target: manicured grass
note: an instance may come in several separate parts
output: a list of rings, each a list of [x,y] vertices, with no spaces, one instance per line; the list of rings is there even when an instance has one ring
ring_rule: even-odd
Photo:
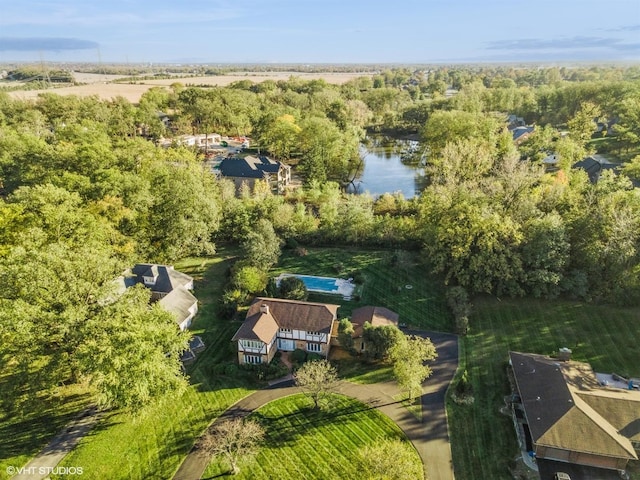
[[[340,378],[344,379],[357,384],[371,384],[389,381],[394,379],[392,366],[376,363],[372,364],[366,363],[357,359],[344,359],[336,362]]]
[[[21,417],[10,413],[0,416],[0,480],[8,479],[7,467],[22,467],[36,455],[64,426],[75,418],[89,403],[89,397],[84,388],[76,385],[58,387],[54,396],[41,396],[37,401],[34,409]]]
[[[311,400],[306,396],[299,394],[271,402],[251,415],[263,424],[267,435],[266,441],[254,461],[242,468],[240,474],[233,478],[257,480],[286,479],[328,480],[335,479],[346,480],[363,478],[358,466],[358,450],[367,445],[371,445],[383,439],[405,439],[404,435],[392,421],[382,414],[353,399],[337,395],[332,396],[329,408],[325,411],[313,410]],[[205,472],[204,479],[218,476],[227,477],[228,466],[215,458]],[[421,465],[419,455],[415,451],[414,462]]]
[[[273,272],[275,276],[283,272],[345,278],[354,277],[354,272],[362,272],[364,279],[360,300],[345,301],[341,296],[311,293],[308,300],[342,305],[338,312],[339,318],[349,317],[353,309],[366,305],[384,306],[400,314],[400,322],[437,331],[451,331],[452,325],[450,315],[443,300],[443,290],[439,281],[429,274],[429,268],[423,263],[419,253],[408,252],[405,259],[397,265],[393,263],[394,250],[370,250],[350,248],[309,248],[306,256],[297,256],[290,250],[284,252],[277,268]],[[410,289],[404,288],[410,284]]]
[[[508,463],[519,453],[511,419],[498,412],[504,404],[503,397],[509,393],[506,372],[509,350],[545,354],[552,354],[560,347],[572,348],[573,359],[590,363],[595,371],[610,372],[640,377],[640,350],[637,345],[640,334],[640,310],[588,305],[569,301],[550,301],[529,299],[501,300],[481,298],[474,300],[474,312],[471,317],[469,336],[461,341],[461,368],[466,366],[474,389],[475,404],[468,406],[458,406],[449,401],[448,412],[456,478],[461,480],[510,479]]]
[[[218,320],[215,313],[215,303],[226,280],[226,271],[231,263],[234,252],[224,251],[213,258],[203,259],[188,259],[176,265],[177,269],[195,277],[195,294],[201,304],[192,329],[195,333],[201,335],[207,347],[205,351],[199,354],[196,363],[188,368],[192,385],[179,395],[172,396],[145,408],[137,415],[119,412],[111,414],[89,435],[83,439],[78,447],[63,460],[62,466],[82,466],[84,470],[83,476],[90,478],[129,479],[171,478],[196,440],[210,422],[231,405],[252,391],[250,387],[241,380],[213,374],[210,368],[218,362],[234,359],[229,341],[238,326],[234,323]]]

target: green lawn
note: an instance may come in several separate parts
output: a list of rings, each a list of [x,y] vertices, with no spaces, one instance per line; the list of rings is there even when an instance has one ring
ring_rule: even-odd
[[[389,418],[359,402],[344,396],[334,395],[328,410],[324,412],[314,410],[310,399],[301,393],[269,403],[251,415],[262,423],[267,433],[266,441],[254,461],[242,468],[240,474],[233,478],[257,480],[286,479],[328,480],[335,479],[345,480],[362,478],[357,462],[359,449],[385,438],[405,439],[404,434]],[[228,466],[214,459],[205,472],[204,478],[221,477],[227,478]],[[414,462],[420,465],[420,458],[414,449]]]
[[[508,392],[506,372],[509,350],[546,354],[555,353],[560,346],[573,349],[573,359],[589,362],[596,371],[612,372],[640,377],[640,350],[637,345],[640,334],[640,310],[587,305],[582,303],[566,301],[550,301],[529,299],[501,300],[482,298],[474,300],[474,312],[471,317],[469,335],[461,344],[461,357],[467,368],[474,388],[475,404],[463,408],[450,402],[448,410],[456,477],[460,480],[509,479],[508,464],[517,454],[517,443],[511,419],[499,413],[500,407],[504,405],[503,398]]]
[[[231,405],[252,391],[243,380],[212,374],[211,365],[234,358],[229,340],[237,328],[237,324],[218,320],[215,311],[215,302],[226,280],[225,273],[231,263],[234,252],[223,252],[213,258],[203,259],[188,259],[175,265],[177,269],[195,277],[195,294],[200,303],[200,310],[192,327],[193,332],[201,335],[207,347],[199,356],[195,364],[188,369],[192,384],[185,392],[149,406],[139,414],[115,413],[110,415],[65,458],[61,466],[82,466],[86,478],[131,479],[170,478],[174,473],[195,441],[210,422]]]
[[[311,294],[308,300],[340,304],[338,314],[339,318],[349,317],[353,309],[366,305],[384,306],[400,314],[400,322],[438,331],[450,331],[452,327],[449,313],[443,300],[443,290],[439,281],[429,274],[429,268],[422,262],[419,254],[412,252],[407,253],[404,260],[398,264],[393,263],[394,250],[370,250],[350,248],[309,248],[307,256],[297,256],[291,251],[285,251],[274,274],[287,273],[294,273],[343,278],[354,277],[353,272],[361,271],[364,278],[359,300],[344,301],[339,295]]]
[[[53,396],[40,396],[34,409],[23,416],[8,414],[0,416],[0,480],[9,478],[6,469],[10,466],[18,468],[23,466],[41,450],[48,442],[56,434],[78,415],[89,404],[89,397],[83,388],[76,385],[59,387]]]

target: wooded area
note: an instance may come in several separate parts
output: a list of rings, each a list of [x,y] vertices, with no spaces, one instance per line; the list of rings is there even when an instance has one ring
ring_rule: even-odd
[[[450,286],[461,287],[471,296],[484,292],[498,296],[569,297],[596,302],[635,304],[639,302],[640,197],[630,180],[640,177],[640,68],[519,68],[485,68],[398,69],[356,79],[338,87],[320,80],[242,81],[225,88],[151,88],[136,106],[119,97],[110,101],[44,94],[35,102],[16,100],[0,92],[0,350],[2,409],[18,414],[63,383],[87,382],[104,406],[135,407],[162,392],[186,385],[177,356],[186,347],[187,335],[179,335],[169,314],[157,308],[149,309],[147,292],[134,290],[119,298],[113,291],[113,279],[136,262],[172,262],[190,255],[212,254],[219,243],[244,244],[249,269],[228,298],[238,303],[267,283],[263,273],[276,261],[281,243],[290,248],[307,245],[352,245],[421,250],[425,266]],[[232,182],[217,179],[204,166],[202,152],[185,147],[161,148],[157,140],[182,133],[210,133],[251,137],[261,152],[294,164],[305,185],[280,197],[263,188],[237,193]],[[359,143],[366,131],[420,135],[421,147],[415,156],[426,165],[429,184],[419,197],[408,200],[391,192],[376,198],[342,193],[361,165]],[[573,165],[598,149],[620,161],[623,173],[604,172],[596,184]],[[513,142],[506,115],[517,116],[536,129],[522,143]],[[558,168],[548,172],[541,160],[552,153],[558,157]],[[169,130],[157,114],[166,111],[171,119]]]

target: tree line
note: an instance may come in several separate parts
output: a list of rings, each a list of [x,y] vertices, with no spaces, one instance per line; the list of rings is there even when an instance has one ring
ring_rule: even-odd
[[[452,82],[453,74],[399,72],[359,78],[337,87],[322,81],[240,82],[227,88],[196,89],[175,84],[168,90],[151,88],[136,106],[119,97],[110,101],[45,94],[33,102],[12,99],[0,92],[0,339],[0,370],[11,373],[1,388],[3,407],[16,412],[41,392],[67,381],[86,381],[105,405],[136,406],[164,389],[184,385],[177,356],[187,342],[166,312],[148,308],[147,292],[134,290],[119,298],[113,293],[113,281],[126,267],[142,261],[167,263],[192,255],[212,254],[217,243],[243,243],[247,261],[237,267],[237,286],[251,284],[236,299],[260,287],[281,246],[341,244],[421,249],[426,267],[471,296],[480,293],[551,298],[563,295],[589,300],[633,304],[638,302],[640,198],[625,175],[603,174],[595,185],[571,164],[591,151],[598,134],[593,116],[617,120],[612,142],[631,159],[639,151],[640,97],[636,71],[598,71],[596,79],[525,85],[520,75],[507,82],[505,72],[495,74],[488,85],[477,71],[460,80],[458,95],[449,98],[428,87],[430,81]],[[230,181],[218,180],[204,168],[201,153],[184,147],[160,148],[155,141],[162,136],[211,131],[235,135],[252,135],[261,151],[298,165],[305,187],[283,196],[273,195],[267,187],[238,192]],[[427,166],[428,185],[418,198],[406,199],[399,194],[345,195],[340,187],[358,170],[358,144],[366,129],[397,126],[409,118],[423,139],[419,154]],[[542,122],[525,142],[515,145],[504,123],[505,113],[527,116],[529,112]],[[539,158],[554,151],[560,159],[557,171],[546,172]],[[172,117],[171,131],[159,119],[158,110],[168,111]],[[569,135],[559,134],[556,123],[564,122]],[[150,380],[134,388],[129,387],[141,376]],[[114,376],[116,365],[129,365]]]

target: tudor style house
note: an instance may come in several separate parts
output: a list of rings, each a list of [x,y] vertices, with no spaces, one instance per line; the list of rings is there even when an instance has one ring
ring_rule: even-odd
[[[256,180],[266,180],[273,191],[281,194],[291,182],[291,167],[281,162],[273,160],[265,156],[249,156],[242,158],[230,157],[223,160],[219,167],[220,175],[233,181],[238,191],[243,183],[253,190]]]
[[[181,272],[175,270],[173,266],[143,263],[137,264],[120,279],[121,287],[128,288],[140,283],[152,291],[151,302],[157,302],[165,309],[173,314],[181,331],[189,327],[198,310],[197,298],[190,292],[193,288],[193,278]]]
[[[627,388],[615,388],[602,383],[588,364],[569,360],[570,351],[562,348],[559,358],[527,353],[510,352],[509,356],[517,391],[513,395],[512,405],[514,422],[523,444],[536,458],[541,478],[550,478],[554,471],[580,472],[580,479],[589,471],[589,478],[617,478],[617,472],[625,469],[629,460],[638,460],[637,451],[640,446],[640,392],[636,391],[636,384],[630,381]]]
[[[338,305],[270,298],[258,297],[252,303],[247,313],[245,320],[232,339],[237,344],[238,354],[238,360],[240,364],[251,364],[270,363],[277,350],[290,351],[298,349],[319,354],[326,357],[329,353],[332,327],[337,318]]]

